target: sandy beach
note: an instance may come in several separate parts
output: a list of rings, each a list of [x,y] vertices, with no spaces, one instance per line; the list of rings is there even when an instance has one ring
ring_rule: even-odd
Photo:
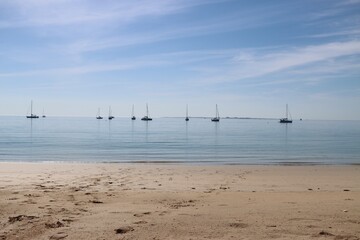
[[[0,240],[27,239],[352,239],[360,239],[360,166],[225,166],[134,164],[78,164],[42,163],[0,163]]]

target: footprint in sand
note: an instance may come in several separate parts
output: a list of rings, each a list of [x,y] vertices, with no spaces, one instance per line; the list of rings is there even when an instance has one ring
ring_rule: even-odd
[[[67,223],[70,223],[76,221],[74,219],[66,218],[61,220],[65,222]]]
[[[60,233],[57,233],[53,235],[48,239],[52,240],[58,240],[66,238],[68,236],[67,234],[63,232],[58,232]]]
[[[168,211],[163,211],[159,213],[159,216],[163,216],[169,213]]]
[[[124,234],[131,231],[134,231],[134,228],[130,226],[125,226],[123,227],[122,227],[115,229],[116,234]]]
[[[248,227],[248,224],[243,223],[239,222],[235,222],[237,223],[230,223],[229,226],[235,228],[244,228]]]
[[[206,193],[211,193],[216,190],[214,189],[210,189],[203,192]]]
[[[134,224],[146,224],[149,222],[142,220],[140,221],[134,222]]]
[[[19,221],[28,220],[32,220],[39,217],[34,216],[20,215],[16,215],[18,216],[10,217],[9,216],[8,222],[10,223],[14,223]]]
[[[21,203],[32,204],[37,204],[37,202],[33,201],[35,200],[29,199],[24,201]]]
[[[138,217],[141,217],[145,215],[149,215],[152,213],[150,212],[145,212],[141,213],[137,213],[132,216]]]
[[[65,224],[59,221],[52,223],[45,223],[46,228],[58,228],[66,226],[64,225]]]
[[[75,200],[75,196],[73,195],[68,195],[69,199],[70,202],[74,202]]]
[[[11,201],[14,200],[18,200],[20,198],[13,197],[11,198],[6,199]]]

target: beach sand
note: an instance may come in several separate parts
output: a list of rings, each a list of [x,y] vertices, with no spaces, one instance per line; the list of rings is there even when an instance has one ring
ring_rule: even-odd
[[[220,166],[153,164],[72,164],[48,163],[0,163],[0,240],[27,239],[222,239],[360,239],[360,166]]]

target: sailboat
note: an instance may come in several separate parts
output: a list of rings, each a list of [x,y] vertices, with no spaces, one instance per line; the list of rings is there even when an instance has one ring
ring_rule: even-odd
[[[141,120],[146,121],[152,121],[152,118],[150,118],[148,108],[148,104],[146,104],[146,117],[145,115],[142,119],[141,117]]]
[[[38,118],[40,117],[34,114],[33,113],[33,101],[31,101],[31,115],[28,115],[25,117],[33,119],[34,118]]]
[[[100,116],[100,109],[99,107],[98,112],[96,119],[102,119],[104,118]]]
[[[136,120],[136,118],[134,114],[134,105],[132,105],[132,116],[131,120]]]
[[[283,123],[292,123],[291,114],[290,115],[290,120],[288,117],[289,112],[288,109],[288,104],[286,104],[286,118],[279,119],[281,120],[278,122]]]
[[[112,116],[111,106],[109,106],[109,114],[108,119],[111,120],[116,117]]]
[[[188,112],[188,104],[186,107],[186,116],[185,121],[189,121]]]
[[[44,107],[43,110],[42,118],[46,118],[46,115],[44,113]]]
[[[214,122],[219,122],[220,120],[220,118],[217,103],[216,105],[216,116],[210,120]]]

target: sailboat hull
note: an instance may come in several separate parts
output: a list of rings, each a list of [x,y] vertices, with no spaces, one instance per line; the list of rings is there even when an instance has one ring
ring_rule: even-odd
[[[33,118],[31,119],[39,118],[39,116],[33,115],[31,116],[26,116],[26,118]]]
[[[146,117],[141,118],[142,121],[152,121],[152,118]]]
[[[281,118],[279,122],[282,123],[292,123],[292,120],[290,120],[286,118],[282,119]]]

